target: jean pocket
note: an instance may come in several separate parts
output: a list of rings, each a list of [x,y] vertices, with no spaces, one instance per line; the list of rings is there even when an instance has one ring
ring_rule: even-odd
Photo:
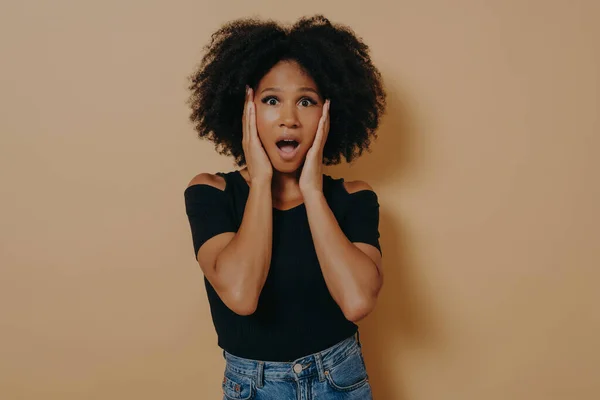
[[[326,378],[329,384],[334,390],[346,392],[360,388],[368,382],[368,377],[364,361],[360,352],[349,354],[341,363],[325,371]]]
[[[249,377],[234,373],[226,369],[222,384],[223,393],[226,399],[237,400],[249,400],[253,398],[254,395],[253,380]]]

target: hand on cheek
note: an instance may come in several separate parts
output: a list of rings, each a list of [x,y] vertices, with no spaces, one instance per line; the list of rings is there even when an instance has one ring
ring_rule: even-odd
[[[258,133],[256,117],[256,106],[254,102],[254,93],[252,88],[247,87],[245,104],[242,118],[243,124],[243,137],[242,144],[249,175],[251,181],[271,181],[273,172],[272,166]]]
[[[305,196],[315,193],[322,193],[323,155],[323,151],[329,131],[329,124],[330,120],[329,115],[330,102],[328,99],[323,106],[323,112],[317,128],[316,136],[311,147],[307,153],[305,162],[300,177],[299,184],[301,192]]]

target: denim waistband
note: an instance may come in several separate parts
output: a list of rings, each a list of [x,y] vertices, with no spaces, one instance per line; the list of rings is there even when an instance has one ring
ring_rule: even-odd
[[[271,380],[298,380],[315,376],[318,376],[320,381],[325,380],[325,371],[329,370],[341,362],[350,355],[361,352],[361,346],[358,334],[356,334],[322,351],[302,357],[290,362],[282,362],[251,360],[235,356],[223,350],[223,355],[226,361],[226,368],[235,373],[245,375],[255,379],[258,387],[262,387],[264,379]]]

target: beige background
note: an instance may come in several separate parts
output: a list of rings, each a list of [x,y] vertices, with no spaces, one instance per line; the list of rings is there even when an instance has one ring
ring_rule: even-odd
[[[302,15],[322,12],[334,21],[349,24],[371,46],[373,58],[382,71],[389,94],[389,110],[372,153],[353,165],[328,169],[329,174],[368,180],[379,194],[382,211],[381,229],[387,279],[377,310],[360,325],[376,399],[592,400],[600,398],[600,320],[599,305],[600,161],[597,155],[600,143],[600,3],[596,1],[442,1],[358,2],[336,1],[269,2],[265,1],[10,1],[0,4],[0,175],[0,399],[219,399],[223,363],[210,317],[200,270],[195,263],[182,192],[195,173],[234,169],[231,160],[215,155],[210,143],[197,140],[187,118],[185,77],[192,71],[210,34],[228,19],[256,14],[292,22]]]

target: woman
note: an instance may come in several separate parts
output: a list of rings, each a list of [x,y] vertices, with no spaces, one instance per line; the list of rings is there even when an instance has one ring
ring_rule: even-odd
[[[203,272],[213,321],[226,363],[222,385],[225,399],[368,399],[372,396],[355,323],[371,312],[382,284],[381,257],[378,228],[379,208],[377,196],[366,182],[349,182],[323,174],[323,165],[339,164],[342,156],[349,162],[368,148],[385,107],[385,95],[378,70],[372,65],[367,46],[347,27],[331,24],[325,17],[302,18],[289,29],[274,22],[248,19],[233,21],[214,33],[200,66],[191,77],[191,118],[200,137],[213,141],[219,153],[232,156],[242,169],[230,172],[202,173],[192,179],[184,195],[197,260]]]

